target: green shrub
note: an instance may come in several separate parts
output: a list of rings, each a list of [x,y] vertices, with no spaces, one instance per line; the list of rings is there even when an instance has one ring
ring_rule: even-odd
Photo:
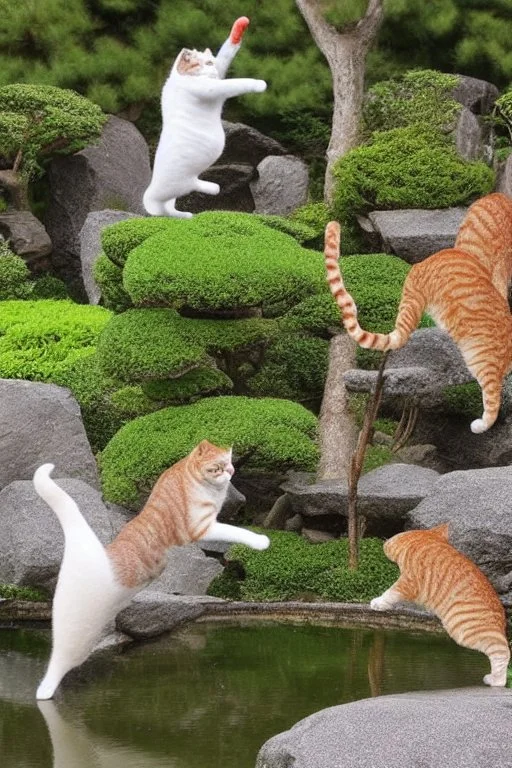
[[[422,130],[415,126],[374,133],[369,144],[358,147],[340,158],[333,170],[335,185],[333,208],[335,218],[344,225],[344,253],[352,252],[357,243],[358,232],[355,216],[376,209],[424,208],[431,209],[466,204],[492,190],[494,181],[494,172],[482,162],[468,162],[461,159],[456,150],[439,134]]]
[[[100,462],[104,495],[108,500],[136,509],[151,489],[158,476],[167,468],[186,455],[204,438],[218,445],[233,445],[234,452],[238,458],[250,455],[243,469],[281,471],[289,468],[314,471],[318,458],[318,449],[314,441],[316,430],[316,417],[298,404],[286,400],[260,399],[241,397],[214,397],[203,399],[191,405],[173,406],[133,420],[121,428],[101,453]]]
[[[54,299],[56,300],[69,299],[68,291],[65,283],[58,278],[51,275],[45,275],[34,281],[30,296],[31,300],[42,299]]]
[[[463,106],[450,95],[461,79],[457,76],[432,70],[412,70],[405,73],[398,78],[378,82],[368,90],[363,111],[363,117],[369,131],[383,131],[415,125],[419,125],[443,133],[447,133],[454,128],[459,113]]]
[[[251,214],[220,212],[206,212],[198,215],[190,221],[172,219],[172,227],[149,238],[130,252],[124,268],[123,283],[135,305],[171,306],[177,309],[185,306],[204,311],[235,309],[258,306],[271,306],[280,302],[289,307],[323,287],[324,275],[321,255],[303,248],[291,237],[268,227]]]
[[[195,368],[211,366],[210,355],[218,355],[238,349],[263,344],[277,332],[273,321],[260,319],[230,320],[213,320],[184,318],[172,309],[133,309],[113,317],[101,336],[98,345],[98,353],[101,364],[106,374],[121,376],[124,381],[158,379],[180,376]]]
[[[369,472],[382,466],[397,460],[395,455],[389,446],[376,444],[367,446],[363,466],[362,472],[365,473]]]
[[[101,307],[75,304],[70,301],[40,300],[38,301],[4,301],[0,303],[0,377],[47,381],[53,381],[58,374],[68,368],[70,364],[93,353],[100,332],[108,322],[112,313]]]
[[[12,600],[21,600],[33,602],[44,602],[49,600],[49,595],[37,588],[8,584],[0,584],[0,598]]]
[[[334,299],[327,286],[327,282],[323,292],[307,298],[289,310],[279,321],[279,327],[284,331],[297,331],[310,332],[316,335],[329,336],[329,329],[336,332],[340,330],[341,317],[340,312]]]
[[[209,368],[205,367],[193,370],[176,379],[150,381],[143,385],[143,391],[150,399],[168,404],[180,404],[188,402],[198,397],[214,394],[228,394],[233,388],[233,382],[225,373],[217,368]]]
[[[399,573],[397,566],[389,561],[383,553],[382,540],[367,538],[360,540],[360,562],[357,570],[348,569],[348,540],[343,538],[320,544],[311,544],[296,534],[279,531],[264,531],[271,538],[271,546],[263,552],[257,552],[244,545],[234,545],[227,554],[228,567],[230,562],[240,561],[246,577],[238,581],[235,576],[235,569],[228,568],[209,585],[208,594],[221,597],[251,601],[280,601],[301,599],[304,594],[317,596],[321,599],[348,602],[366,602],[380,594],[395,581]]]
[[[101,243],[105,254],[111,262],[119,268],[123,267],[130,252],[150,237],[160,232],[173,229],[174,220],[166,217],[147,217],[143,218],[131,218],[111,225],[104,228],[101,233]]]
[[[122,312],[133,306],[133,304],[128,293],[124,290],[122,282],[122,268],[117,266],[103,253],[100,253],[93,266],[93,276],[100,289],[102,301],[105,306],[115,312]]]
[[[444,389],[443,392],[445,402],[442,408],[443,413],[447,413],[457,415],[475,418],[480,416],[482,412],[482,391],[476,380],[465,384],[449,386]]]
[[[26,298],[30,295],[32,286],[29,280],[30,272],[23,259],[11,252],[4,240],[0,240],[0,300],[21,299]]]
[[[328,367],[328,341],[314,336],[284,334],[272,343],[266,351],[262,367],[247,383],[248,391],[255,396],[266,396],[288,398],[301,401],[322,396]]]
[[[323,251],[324,241],[324,234],[327,223],[333,219],[334,215],[331,209],[323,202],[311,202],[295,210],[289,217],[292,222],[301,224],[310,228],[314,233],[314,238],[307,243],[309,245]]]
[[[270,215],[254,214],[254,217],[267,226],[289,235],[295,239],[301,244],[307,244],[316,240],[317,234],[314,229],[301,221],[276,215]]]

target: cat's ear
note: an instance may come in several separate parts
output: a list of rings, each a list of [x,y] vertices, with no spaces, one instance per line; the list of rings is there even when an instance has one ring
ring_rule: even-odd
[[[198,456],[200,456],[204,454],[211,446],[211,445],[208,440],[204,439],[196,446],[196,451]]]
[[[449,524],[445,523],[430,529],[432,533],[434,533],[443,539],[448,540],[449,536]]]
[[[189,49],[182,49],[177,58],[176,68],[179,73],[182,74],[186,72],[189,66],[193,56],[193,51]]]
[[[212,53],[211,49],[208,48],[204,50],[204,54],[208,55],[208,56],[212,57]]]

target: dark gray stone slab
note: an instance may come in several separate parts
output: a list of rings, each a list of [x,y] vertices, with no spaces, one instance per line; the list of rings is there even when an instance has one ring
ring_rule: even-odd
[[[135,596],[129,606],[121,611],[116,618],[116,626],[118,630],[136,639],[146,639],[157,636],[174,628],[184,622],[197,618],[205,612],[205,603],[209,601],[217,601],[217,598],[174,596],[158,592],[152,592],[145,590]]]

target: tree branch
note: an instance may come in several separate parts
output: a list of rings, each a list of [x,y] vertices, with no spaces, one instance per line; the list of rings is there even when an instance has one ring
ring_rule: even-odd
[[[364,42],[367,47],[373,42],[380,28],[384,14],[383,4],[382,0],[369,0],[367,10],[363,18],[358,23],[356,27],[360,39]]]

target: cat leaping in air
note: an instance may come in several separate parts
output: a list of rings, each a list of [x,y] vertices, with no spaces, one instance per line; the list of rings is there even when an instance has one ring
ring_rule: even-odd
[[[215,58],[209,48],[203,51],[183,49],[177,57],[162,91],[161,105],[163,126],[155,157],[151,182],[143,197],[143,205],[150,215],[190,218],[193,213],[176,210],[175,203],[177,198],[194,191],[215,195],[221,190],[218,184],[200,179],[199,175],[215,162],[222,153],[225,143],[225,135],[221,119],[222,108],[226,99],[247,93],[259,93],[266,90],[265,80],[246,78],[224,79],[229,66],[240,47],[244,31],[250,22],[245,16],[235,20],[230,34]]]

